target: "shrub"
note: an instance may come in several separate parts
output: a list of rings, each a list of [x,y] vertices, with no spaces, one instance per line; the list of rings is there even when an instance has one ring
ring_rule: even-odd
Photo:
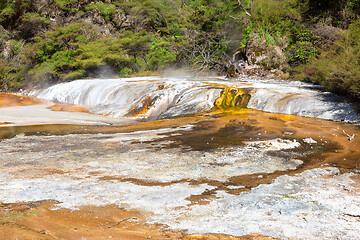
[[[256,30],[261,29],[266,32],[274,37],[274,35],[282,36],[290,33],[295,25],[293,24],[302,20],[301,14],[302,12],[301,4],[299,4],[297,0],[285,0],[281,1],[273,0],[259,0],[255,2],[253,9],[251,20]]]
[[[311,69],[311,74],[304,77],[308,78],[308,79],[319,83],[325,86],[330,90],[342,94],[348,94],[358,98],[360,97],[360,20],[358,20],[350,25],[349,29],[344,31],[340,39],[335,42],[333,46],[328,49],[323,50],[320,56],[309,64],[306,68]]]
[[[0,4],[0,22],[6,21],[7,20],[15,16],[16,14],[16,5],[15,1],[12,1],[8,0],[6,1],[2,1]]]
[[[32,38],[42,31],[45,31],[50,24],[50,20],[47,18],[41,16],[37,13],[25,13],[22,18],[22,24],[20,28],[20,32],[19,34],[22,39],[28,39]]]
[[[75,58],[73,66],[80,69],[89,69],[97,67],[102,65],[109,64],[116,68],[121,67],[126,64],[125,63],[129,62],[129,58],[126,55],[126,51],[124,50],[120,39],[103,38],[95,41],[90,42],[87,44],[80,46],[79,50],[79,54]]]
[[[0,58],[0,91],[6,91],[8,90],[7,79],[7,75],[6,62]]]
[[[171,43],[163,40],[159,40],[155,37],[154,37],[148,53],[145,57],[149,65],[149,70],[151,70],[164,69],[165,67],[175,63],[176,61],[176,52],[170,50],[171,46]]]
[[[96,2],[88,4],[85,9],[87,10],[91,10],[95,9],[96,10],[103,16],[106,21],[110,21],[113,17],[115,13],[116,7],[116,6],[112,4],[106,3],[99,1],[101,2]]]
[[[38,47],[38,51],[37,58],[40,63],[51,59],[52,55],[59,51],[63,51],[70,50],[74,51],[78,49],[80,45],[96,39],[99,37],[95,29],[88,23],[80,22],[81,23],[76,23],[63,27],[59,27],[52,31],[50,31],[45,34],[45,38],[37,37],[34,39]]]
[[[321,39],[321,37],[316,36],[308,29],[302,26],[301,26],[294,30],[296,30],[292,35],[292,45],[288,51],[288,55],[289,61],[292,64],[296,66],[300,64],[304,64],[307,63],[319,53],[319,42]]]
[[[74,3],[78,3],[80,1],[78,0],[54,0],[54,3],[59,7],[62,9],[67,10],[72,10],[72,8],[71,8]]]

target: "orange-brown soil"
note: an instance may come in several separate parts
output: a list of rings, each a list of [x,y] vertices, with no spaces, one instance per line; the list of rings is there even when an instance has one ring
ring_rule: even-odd
[[[30,96],[11,94],[13,93],[1,93],[0,91],[0,108],[9,107],[24,106],[35,105],[45,103],[45,101],[40,100],[36,98]],[[54,111],[78,112],[90,113],[89,111],[89,107],[84,106],[80,106],[72,104],[56,103],[50,107],[48,108]],[[1,124],[7,124],[5,123],[0,123]]]
[[[16,133],[42,131],[57,134],[80,133],[106,133],[129,132],[166,127],[174,127],[189,124],[198,125],[197,134],[201,136],[209,136],[225,126],[251,126],[252,128],[248,134],[254,140],[264,140],[279,137],[294,139],[304,139],[310,137],[318,142],[314,146],[324,146],[324,151],[303,158],[304,164],[297,169],[286,173],[290,175],[298,173],[310,168],[320,167],[326,165],[339,167],[343,172],[359,169],[359,160],[360,154],[358,150],[360,142],[359,129],[355,125],[310,118],[306,118],[290,115],[266,113],[247,109],[238,109],[237,111],[224,113],[221,111],[203,114],[204,115],[159,120],[150,122],[143,122],[127,126],[89,126],[61,125],[31,126],[28,131],[25,127],[16,127]],[[176,232],[167,230],[165,226],[146,224],[147,217],[142,212],[125,210],[113,205],[102,207],[86,206],[77,211],[63,210],[50,210],[54,207],[52,202],[41,202],[43,203],[0,204],[0,239],[150,239],[271,239],[256,235],[238,237],[222,235],[188,235],[184,232]],[[268,183],[276,177],[285,174],[282,172],[277,172],[270,174],[262,174],[263,178],[258,178],[253,175],[238,176],[230,178],[226,184],[243,185],[248,187],[244,189],[226,191],[236,194],[240,191],[244,191],[263,183]],[[9,106],[4,103],[18,105],[39,104],[42,102],[31,102],[29,97],[20,96],[7,98],[7,94],[0,94],[0,107]],[[177,139],[183,144],[199,147],[195,136],[185,137]],[[70,111],[82,111],[81,108],[56,106],[53,110]],[[210,192],[207,196],[194,196],[191,201],[200,202],[214,194]],[[355,133],[356,137],[350,142],[343,131],[351,135]],[[214,146],[218,143],[208,142]],[[5,126],[3,131],[8,130]]]
[[[0,108],[7,107],[21,106],[34,105],[43,103],[42,101],[36,98],[28,96],[25,96],[8,93],[0,93]]]
[[[84,106],[82,106],[71,104],[57,103],[48,108],[54,111],[60,111],[73,112],[77,112],[90,113],[89,110],[91,108]]]
[[[197,235],[199,234],[188,235],[185,233],[166,230],[165,226],[157,225],[149,225],[145,223],[146,216],[137,211],[124,210],[113,205],[102,207],[86,206],[77,211],[63,210],[50,210],[55,207],[52,202],[27,202],[29,203],[5,204],[0,204],[0,239],[8,240],[17,239],[37,240],[40,239],[111,239],[190,239],[198,240],[227,239],[259,239],[261,240],[274,239],[257,235],[238,237],[223,235]]]

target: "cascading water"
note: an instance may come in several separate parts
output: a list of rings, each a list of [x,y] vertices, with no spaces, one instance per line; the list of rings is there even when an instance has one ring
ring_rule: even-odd
[[[93,113],[116,117],[134,117],[152,120],[163,117],[168,117],[211,110],[214,106],[224,105],[228,107],[239,106],[269,112],[289,114],[340,121],[359,122],[359,115],[352,109],[351,105],[345,102],[339,97],[333,94],[321,91],[311,84],[296,82],[265,80],[242,79],[235,82],[216,80],[212,80],[170,79],[147,77],[145,78],[108,79],[80,80],[59,84],[44,90],[32,91],[30,95],[43,99],[81,105],[90,106]]]
[[[337,121],[358,122],[360,119],[358,115],[349,103],[345,102],[342,98],[334,94],[327,92],[323,92],[320,86],[306,83],[279,81],[277,83],[256,81],[252,85],[251,98],[247,106],[249,108],[270,112],[276,113],[291,114],[301,116],[325,119]]]
[[[41,91],[35,91],[29,94],[39,98],[49,100],[74,104],[90,106],[93,113],[106,115],[113,117],[135,117],[149,119],[155,119],[162,115],[165,116],[172,116],[209,110],[213,107],[213,103],[220,93],[221,89],[211,88],[200,82],[195,82],[177,79],[175,80],[170,80],[151,78],[130,78],[132,79],[82,80],[60,84]]]

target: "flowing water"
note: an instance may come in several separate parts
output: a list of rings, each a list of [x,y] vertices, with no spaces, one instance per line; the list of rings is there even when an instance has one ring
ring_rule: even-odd
[[[358,126],[359,116],[345,100],[326,92],[318,86],[298,82],[246,79],[227,81],[216,79],[147,78],[78,80],[53,86],[46,89],[29,91],[27,96],[11,96],[26,103],[17,106],[4,105],[0,110],[0,120],[5,124],[0,127],[0,198],[1,202],[35,201],[47,199],[56,200],[59,208],[76,209],[85,205],[102,206],[112,204],[129,209],[137,209],[147,214],[149,223],[163,224],[173,230],[182,230],[191,233],[219,233],[239,236],[254,233],[278,238],[325,239],[355,239],[360,231],[359,164],[360,153],[358,149],[360,142]],[[356,135],[350,142],[347,135]]]
[[[245,79],[234,82],[214,80],[198,81],[183,79],[177,79],[131,78],[133,79],[81,80],[57,85],[44,90],[30,92],[30,95],[43,99],[80,105],[90,106],[93,113],[116,117],[137,117],[151,120],[160,118],[207,111],[213,108],[221,94],[227,93],[225,102],[220,104],[224,107],[238,106],[253,109],[277,113],[292,114],[301,116],[341,121],[357,122],[360,118],[350,105],[335,95],[327,92],[322,92],[319,86],[297,82],[254,80]],[[241,100],[244,96],[249,96],[245,104]],[[230,94],[225,91],[230,89]]]

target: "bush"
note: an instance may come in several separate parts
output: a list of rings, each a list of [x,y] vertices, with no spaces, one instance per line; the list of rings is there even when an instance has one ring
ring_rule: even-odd
[[[65,51],[69,50],[76,51],[79,47],[81,45],[90,41],[94,40],[98,38],[96,30],[88,23],[81,22],[77,23],[71,24],[65,27],[59,27],[52,31],[50,31],[45,34],[45,38],[38,37],[34,39],[36,42],[39,50],[38,51],[37,58],[40,63],[52,58],[55,53],[59,51]]]
[[[62,9],[67,10],[72,10],[72,5],[79,2],[79,0],[54,0],[54,3],[59,7]]]
[[[3,22],[9,19],[10,19],[16,15],[16,5],[15,1],[12,1],[8,0],[6,1],[2,1],[0,4],[0,22]]]
[[[310,74],[304,75],[308,80],[312,80],[325,86],[330,90],[342,94],[349,94],[354,97],[360,98],[360,20],[358,20],[350,25],[349,29],[344,31],[340,39],[336,41],[332,47],[326,50],[323,50],[320,56],[309,64],[307,68],[311,70]]]
[[[30,9],[34,1],[28,0],[17,1],[13,0],[2,0],[0,3],[0,23],[4,28],[8,29],[13,28],[18,26],[21,22],[22,15]]]
[[[6,62],[0,58],[0,91],[6,91],[8,90],[7,79],[7,75]]]
[[[87,44],[80,46],[79,50],[79,54],[75,58],[75,62],[71,65],[79,69],[91,69],[102,65],[109,64],[116,68],[122,67],[129,62],[129,57],[126,56],[126,51],[124,50],[120,39],[103,38],[95,41],[90,42]]]
[[[295,32],[292,35],[292,44],[289,50],[288,49],[288,54],[289,62],[294,65],[296,66],[301,64],[305,64],[307,63],[319,53],[319,42],[321,39],[321,37],[316,36],[309,30],[302,26],[297,28]]]
[[[296,25],[296,23],[302,21],[302,9],[301,4],[299,4],[297,0],[285,0],[281,1],[273,0],[259,0],[255,2],[251,18],[252,23],[256,31],[257,30],[262,29],[275,38],[276,36],[280,37],[284,35],[289,35],[294,30],[292,30]]]
[[[106,21],[110,21],[113,17],[115,13],[116,7],[116,6],[112,4],[106,3],[100,1],[100,2],[91,3],[88,5],[87,5],[85,9],[87,10],[91,10],[95,9],[96,10],[103,16]]]
[[[22,18],[22,24],[21,24],[19,36],[23,39],[30,39],[37,35],[37,34],[42,32],[45,31],[50,24],[51,21],[47,18],[41,16],[37,13],[25,13]]]
[[[163,40],[159,40],[155,37],[154,37],[148,53],[145,58],[147,62],[149,65],[149,70],[154,70],[163,69],[168,66],[175,63],[176,61],[176,52],[170,50],[171,46],[171,43]]]

